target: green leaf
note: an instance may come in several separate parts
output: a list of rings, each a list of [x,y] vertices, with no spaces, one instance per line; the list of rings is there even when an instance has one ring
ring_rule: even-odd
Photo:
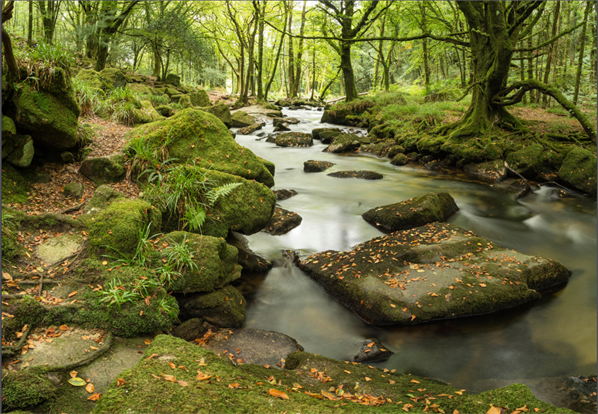
[[[87,384],[86,381],[78,377],[73,377],[75,378],[70,378],[68,381],[71,385],[76,386],[84,386]]]

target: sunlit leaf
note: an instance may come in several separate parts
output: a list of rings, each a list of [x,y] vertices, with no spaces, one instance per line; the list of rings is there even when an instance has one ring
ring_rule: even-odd
[[[85,380],[82,379],[78,377],[73,377],[68,380],[69,383],[74,386],[85,386],[86,384]]]
[[[267,393],[277,398],[284,399],[289,399],[289,397],[285,392],[274,389],[269,389]]]
[[[94,392],[95,388],[95,387],[92,383],[88,383],[85,388],[88,393],[92,394]]]

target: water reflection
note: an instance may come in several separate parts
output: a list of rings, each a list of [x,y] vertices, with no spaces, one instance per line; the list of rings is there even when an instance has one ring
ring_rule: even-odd
[[[563,375],[588,375],[596,373],[596,272],[596,202],[583,198],[552,200],[548,187],[518,201],[502,189],[469,181],[463,177],[445,175],[408,166],[395,168],[386,160],[364,154],[342,155],[323,153],[325,146],[318,141],[310,148],[280,148],[250,136],[237,136],[237,142],[276,164],[276,189],[295,189],[299,195],[279,203],[285,208],[301,215],[304,219],[300,226],[282,237],[259,233],[249,237],[251,249],[271,259],[280,258],[282,249],[299,250],[306,254],[326,250],[348,250],[353,246],[381,234],[361,218],[361,213],[373,207],[400,201],[434,191],[447,191],[454,197],[460,209],[449,221],[509,248],[554,259],[566,265],[574,273],[565,289],[529,305],[497,314],[437,322],[411,327],[376,327],[365,324],[360,318],[326,294],[323,288],[290,264],[271,270],[247,310],[246,326],[283,332],[297,339],[308,351],[340,359],[348,359],[356,352],[358,340],[377,335],[394,354],[390,360],[377,365],[440,379],[472,391],[482,391],[508,379],[532,383],[536,378]],[[334,126],[318,123],[322,113],[313,111],[287,111],[287,115],[309,121],[290,127],[295,131],[308,132],[317,127]],[[384,180],[372,181],[327,177],[327,172],[346,170],[374,170],[384,175]],[[311,159],[329,161],[337,164],[325,173],[303,173],[303,162]],[[270,124],[264,128],[268,134],[273,130]]]

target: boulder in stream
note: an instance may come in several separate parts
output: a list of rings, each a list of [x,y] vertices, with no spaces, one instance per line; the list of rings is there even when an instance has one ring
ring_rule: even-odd
[[[259,122],[246,127],[242,128],[237,131],[237,134],[242,135],[249,135],[256,131],[257,130],[261,129],[265,124],[264,122]]]
[[[495,183],[504,180],[507,176],[507,170],[502,160],[496,160],[475,164],[466,164],[463,169],[465,173],[473,178],[486,182]]]
[[[342,133],[341,129],[337,128],[316,128],[312,130],[312,133],[313,139],[321,140],[322,138],[321,134],[324,133],[333,133],[330,135],[330,139],[332,139],[332,137]]]
[[[358,135],[351,133],[346,134],[340,134],[334,137],[332,142],[323,152],[340,153],[347,152],[356,150],[363,144],[370,144],[369,138],[365,137],[359,137]]]
[[[288,132],[276,136],[275,142],[277,146],[284,147],[308,147],[313,145],[312,135],[307,133],[295,132]]]
[[[255,123],[255,119],[254,117],[247,114],[246,112],[242,111],[237,111],[231,114],[232,123],[232,127],[246,127],[254,124]]]
[[[304,162],[304,171],[307,172],[321,172],[326,170],[335,165],[334,163],[326,161],[309,160],[309,161]]]
[[[279,190],[275,190],[273,191],[278,201],[285,200],[290,198],[298,194],[296,190],[293,190],[281,189]]]
[[[245,311],[246,301],[236,288],[229,285],[221,289],[212,292],[193,295],[178,296],[177,299],[179,303],[181,320],[196,318],[202,318],[211,324],[220,327],[239,327],[245,321]]]
[[[458,210],[458,208],[453,198],[447,193],[428,193],[428,194],[400,202],[370,209],[362,214],[364,220],[380,230],[386,232],[392,232],[421,226],[436,221],[445,221]]]
[[[276,207],[274,213],[270,222],[266,228],[263,231],[272,235],[280,235],[285,234],[292,230],[300,225],[302,221],[302,217],[297,214],[297,213],[283,209],[279,207]]]
[[[338,172],[331,173],[327,175],[338,178],[357,178],[369,180],[375,180],[382,179],[383,175],[379,173],[372,171],[340,171]]]
[[[382,344],[380,340],[376,338],[368,338],[360,342],[360,347],[356,355],[353,356],[353,361],[358,362],[366,362],[383,361],[388,360],[393,353],[387,349]]]
[[[553,260],[528,255],[504,248],[459,227],[444,223],[433,223],[424,226],[374,238],[358,245],[348,252],[327,251],[315,254],[299,263],[299,267],[314,279],[323,285],[328,292],[371,324],[416,324],[429,321],[490,313],[520,305],[538,299],[541,295],[537,292],[565,285],[572,273],[561,264]]]

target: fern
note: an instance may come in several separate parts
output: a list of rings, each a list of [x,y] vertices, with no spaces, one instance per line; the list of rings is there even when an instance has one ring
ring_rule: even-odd
[[[213,188],[207,191],[205,195],[211,205],[214,205],[218,199],[218,198],[227,196],[236,188],[242,185],[242,183],[228,183],[219,187]]]
[[[37,105],[40,109],[46,112],[49,112],[49,101],[47,97],[42,93],[37,93],[33,95],[33,99]]]

